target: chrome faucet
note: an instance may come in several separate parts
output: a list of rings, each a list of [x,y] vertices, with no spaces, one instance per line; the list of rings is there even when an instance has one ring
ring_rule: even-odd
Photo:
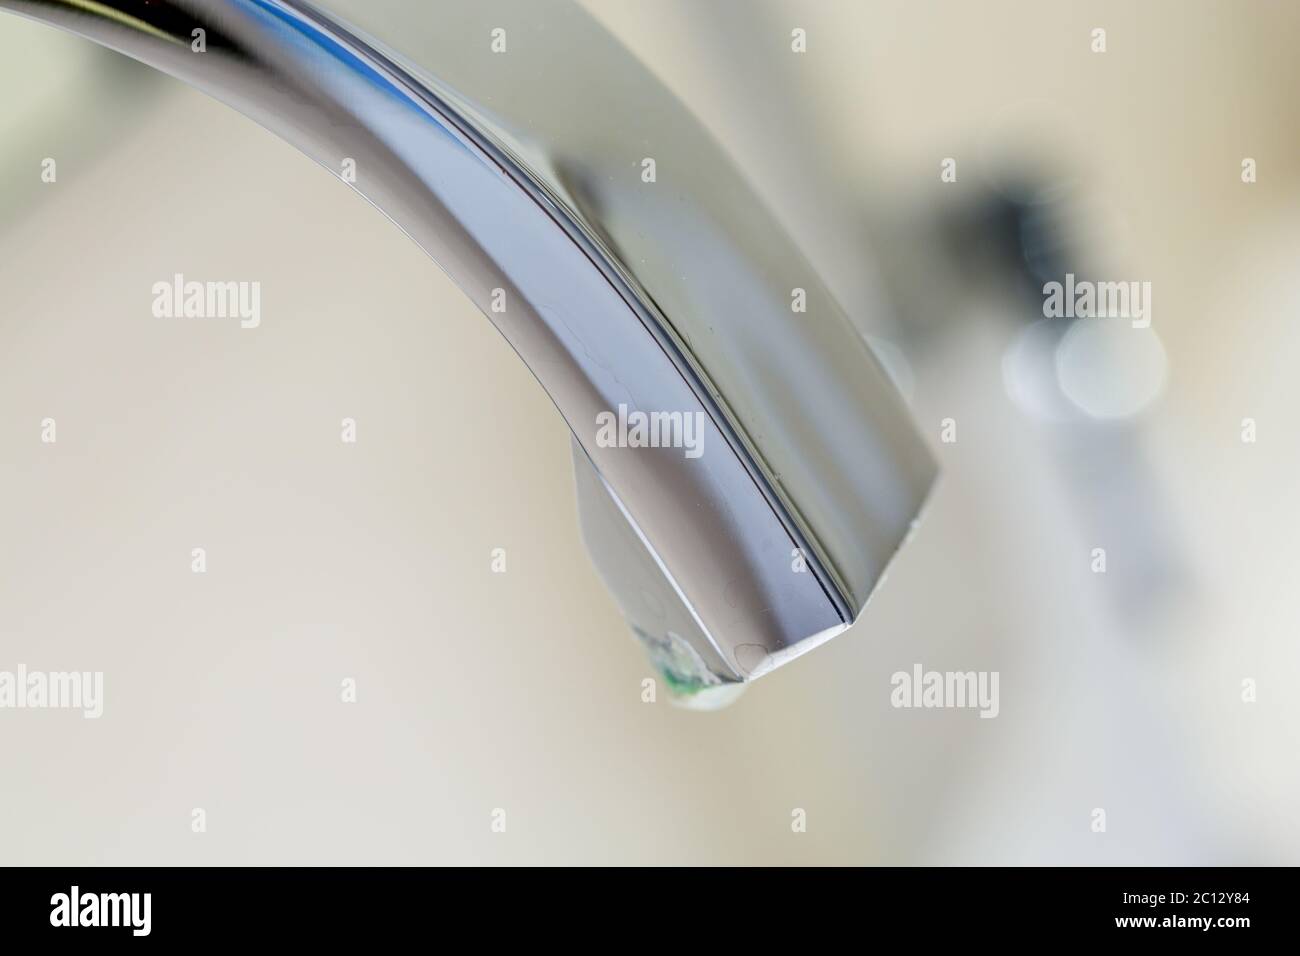
[[[155,0],[0,0],[0,7],[72,31],[182,79],[255,119],[353,186],[428,252],[504,335],[545,388],[571,428],[583,535],[604,580],[670,686],[689,702],[715,700],[846,629],[856,620],[922,508],[937,470],[894,388],[817,273],[696,119],[631,54],[571,0],[440,1],[429,5],[388,0]]]

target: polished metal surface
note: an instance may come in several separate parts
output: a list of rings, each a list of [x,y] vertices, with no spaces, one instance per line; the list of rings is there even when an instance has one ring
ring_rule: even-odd
[[[936,468],[893,388],[818,276],[699,123],[628,52],[576,5],[561,0],[413,3],[333,0],[323,8],[292,0],[169,2],[0,0],[0,7],[71,30],[174,75],[249,115],[349,181],[434,258],[506,337],[551,396],[573,431],[584,534],[623,612],[675,689],[687,694],[758,677],[852,624],[911,528],[933,481]],[[604,416],[626,412],[677,416],[700,427],[691,446],[631,447],[605,442]]]

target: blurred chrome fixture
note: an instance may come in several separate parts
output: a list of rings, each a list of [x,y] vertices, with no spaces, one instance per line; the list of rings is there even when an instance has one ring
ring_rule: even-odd
[[[507,338],[550,394],[573,431],[582,523],[590,550],[629,622],[673,688],[689,697],[756,678],[853,623],[916,518],[936,470],[890,383],[812,268],[698,122],[634,58],[577,6],[566,0],[329,3],[327,10],[295,0],[172,2],[0,0],[0,7],[71,30],[180,78],[255,119],[352,184],[438,261]],[[600,417],[620,407],[702,423],[697,456],[671,446],[597,441]]]

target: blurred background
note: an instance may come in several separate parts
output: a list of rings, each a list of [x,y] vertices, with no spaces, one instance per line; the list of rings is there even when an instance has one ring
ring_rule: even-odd
[[[0,864],[473,863],[1294,864],[1300,861],[1299,495],[1300,125],[1295,121],[1300,7],[1286,1],[1123,3],[590,0],[585,5],[700,115],[817,263],[905,393],[944,471],[922,524],[853,630],[755,684],[730,709],[705,715],[641,700],[649,667],[591,567],[578,534],[567,427],[523,365],[445,275],[358,195],[251,121],[169,78],[73,37],[3,14],[0,21],[0,669],[103,670],[104,717],[55,710],[0,712]],[[260,280],[263,323],[159,321],[150,314],[151,284],[172,273]],[[1042,284],[1064,276],[1152,283],[1150,330],[1116,320],[1042,320]],[[890,707],[890,676],[923,667],[1000,672],[1000,715]],[[357,420],[357,444],[339,442],[343,417]],[[207,549],[207,573],[190,573],[193,547]],[[57,158],[57,183],[41,182],[42,158]],[[507,573],[491,573],[491,549],[506,549]],[[39,441],[45,417],[57,420],[57,444]],[[791,54],[794,28],[806,30],[807,54]],[[207,832],[191,832],[192,809],[206,810]],[[957,442],[940,441],[943,419],[956,421]]]

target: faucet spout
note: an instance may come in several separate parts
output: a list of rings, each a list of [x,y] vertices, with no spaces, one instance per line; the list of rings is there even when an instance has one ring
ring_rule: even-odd
[[[572,429],[580,515],[588,547],[628,621],[673,689],[687,695],[755,679],[853,624],[921,510],[937,469],[895,389],[822,281],[720,147],[685,107],[618,42],[571,0],[442,0],[434,5],[388,0],[97,0],[0,0],[0,7],[63,28],[124,53],[213,95],[275,132],[363,194],[446,270],[532,370]]]

